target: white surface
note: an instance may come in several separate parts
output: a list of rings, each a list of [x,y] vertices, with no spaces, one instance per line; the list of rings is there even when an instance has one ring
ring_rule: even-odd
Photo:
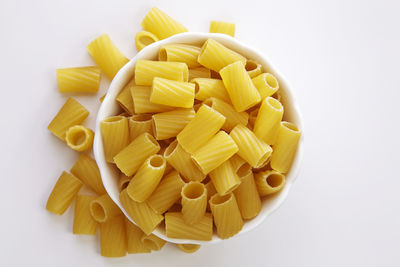
[[[1,131],[0,145],[1,149],[2,190],[0,196],[0,266],[220,266],[224,263],[228,266],[400,266],[400,174],[399,103],[400,21],[398,1],[234,1],[159,1],[21,1],[1,0],[0,5],[0,41]],[[194,31],[207,31],[209,19],[231,20],[237,23],[237,38],[267,53],[271,60],[292,83],[303,115],[306,128],[305,153],[301,172],[285,204],[261,226],[240,238],[213,245],[202,247],[195,255],[185,255],[170,245],[160,252],[147,255],[133,255],[120,259],[107,259],[100,257],[96,238],[88,238],[71,235],[72,209],[62,216],[49,215],[44,209],[45,202],[54,183],[62,171],[70,168],[78,155],[69,149],[46,130],[47,125],[66,98],[56,91],[55,68],[93,64],[84,47],[90,40],[106,31],[128,57],[134,56],[133,39],[143,15],[154,3]],[[93,111],[86,125],[94,126],[95,111],[99,104],[95,97],[85,96],[77,98]],[[102,86],[97,98],[103,94],[106,86]]]

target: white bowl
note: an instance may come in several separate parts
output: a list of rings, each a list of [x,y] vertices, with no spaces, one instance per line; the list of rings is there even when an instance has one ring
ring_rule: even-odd
[[[252,48],[233,38],[224,34],[188,32],[175,35],[147,46],[128,62],[117,74],[111,83],[106,96],[98,112],[96,123],[94,146],[93,144],[95,158],[99,167],[102,179],[106,190],[112,199],[121,209],[126,216],[133,222],[121,204],[119,199],[118,180],[119,178],[112,164],[107,163],[103,151],[103,146],[100,128],[100,122],[110,116],[116,115],[119,109],[115,99],[124,86],[133,77],[136,61],[140,59],[157,59],[159,49],[162,45],[174,43],[201,44],[209,38],[212,38],[239,53],[262,64],[264,71],[268,71],[276,76],[279,82],[282,96],[281,100],[285,108],[284,119],[293,122],[303,131],[302,119],[293,97],[291,88],[288,82],[284,77],[271,63],[268,58],[257,50]],[[255,218],[245,222],[242,230],[232,238],[235,238],[253,229],[260,224],[274,211],[279,207],[286,198],[299,171],[300,163],[303,147],[303,138],[301,138],[296,156],[290,171],[286,176],[287,182],[283,190],[269,198],[263,199],[262,209],[259,215]],[[211,241],[201,241],[185,239],[176,239],[166,237],[164,229],[158,228],[153,233],[166,241],[176,243],[208,244],[223,241],[215,233]]]

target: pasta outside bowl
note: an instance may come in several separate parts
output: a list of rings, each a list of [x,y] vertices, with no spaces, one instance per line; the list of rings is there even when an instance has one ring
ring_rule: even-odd
[[[291,86],[285,78],[271,63],[267,57],[257,50],[246,45],[240,41],[224,34],[187,32],[175,35],[163,40],[154,43],[144,48],[123,67],[117,74],[111,83],[106,96],[98,112],[96,123],[94,145],[93,143],[94,155],[99,168],[104,186],[111,198],[120,208],[127,218],[134,222],[129,216],[119,200],[119,190],[118,186],[119,176],[116,171],[115,166],[106,162],[100,128],[100,122],[106,118],[117,114],[119,107],[115,100],[119,93],[134,75],[134,71],[137,60],[142,59],[156,60],[158,56],[158,51],[162,45],[175,43],[200,45],[208,39],[212,38],[249,59],[253,59],[262,65],[265,72],[273,73],[280,83],[281,101],[285,109],[283,120],[289,121],[295,123],[302,132],[302,136],[300,140],[295,158],[290,171],[286,176],[286,185],[281,191],[269,197],[262,199],[262,208],[258,216],[251,220],[246,221],[241,231],[232,238],[235,238],[253,229],[259,225],[273,212],[281,205],[286,198],[297,176],[299,171],[303,148],[303,126],[300,111],[296,105]],[[152,233],[169,242],[176,243],[207,244],[216,243],[222,241],[215,233],[210,241],[202,241],[186,239],[167,238],[165,230],[159,227]]]

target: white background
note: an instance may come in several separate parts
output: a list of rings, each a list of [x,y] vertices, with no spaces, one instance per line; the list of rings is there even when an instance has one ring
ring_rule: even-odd
[[[232,1],[203,0],[199,1],[71,1],[28,1],[0,0],[0,122],[1,187],[0,198],[0,266],[122,266],[364,266],[400,266],[400,107],[400,5],[398,1]],[[215,19],[236,22],[238,39],[263,51],[291,82],[300,108],[304,116],[305,132],[305,150],[301,173],[285,204],[255,230],[239,238],[203,247],[195,254],[184,254],[171,245],[158,252],[145,255],[133,255],[120,259],[108,259],[100,257],[97,238],[72,235],[72,208],[62,216],[50,215],[44,208],[50,190],[63,170],[69,170],[78,155],[49,133],[46,127],[67,97],[57,92],[55,68],[93,65],[85,46],[98,35],[106,32],[129,58],[136,54],[133,41],[143,16],[154,4],[194,31],[208,31],[209,21]],[[99,98],[107,88],[106,81],[96,96],[82,96],[77,99],[91,110],[91,114],[86,124],[93,127]]]

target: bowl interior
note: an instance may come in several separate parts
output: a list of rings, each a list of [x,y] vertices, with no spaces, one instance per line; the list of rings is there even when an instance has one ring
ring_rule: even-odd
[[[107,117],[115,115],[118,111],[119,107],[115,100],[118,94],[133,76],[135,64],[138,59],[157,59],[159,49],[162,45],[172,43],[201,44],[209,38],[212,38],[239,53],[262,64],[264,72],[272,73],[279,80],[281,95],[281,101],[285,108],[284,116],[284,120],[294,122],[303,132],[303,127],[300,113],[297,107],[289,85],[287,81],[271,63],[266,56],[254,49],[229,36],[223,34],[207,33],[198,33],[192,32],[178,34],[171,37],[152,44],[144,48],[121,69],[112,81],[106,96],[99,110],[97,115],[94,145],[93,144],[95,158],[99,167],[101,175],[105,188],[113,201],[117,204],[128,218],[133,222],[129,217],[120,202],[118,184],[119,177],[115,166],[106,162],[103,151],[103,146],[100,129],[100,122]],[[240,232],[232,238],[237,237],[253,229],[275,210],[276,210],[287,196],[290,189],[298,173],[302,154],[303,144],[303,136],[299,144],[298,150],[291,169],[287,176],[287,183],[282,191],[267,198],[263,198],[262,209],[259,215],[255,218],[246,222]],[[183,239],[168,238],[165,234],[165,230],[160,227],[154,231],[154,234],[170,242],[177,243],[208,244],[222,241],[215,233],[211,241],[202,241]]]

